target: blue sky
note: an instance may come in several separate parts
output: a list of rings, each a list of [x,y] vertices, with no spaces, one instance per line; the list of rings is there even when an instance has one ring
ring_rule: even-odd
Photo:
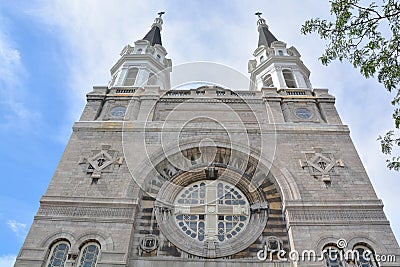
[[[351,128],[351,135],[379,197],[385,203],[385,211],[398,238],[400,237],[399,188],[399,173],[386,170],[385,157],[380,154],[377,136],[392,127],[390,102],[391,96],[373,79],[366,80],[347,63],[334,63],[327,67],[321,66],[317,59],[323,51],[324,43],[315,36],[300,36],[300,26],[308,17],[329,17],[329,1],[313,0],[284,0],[266,4],[266,1],[139,1],[81,1],[77,0],[57,1],[21,0],[21,1],[0,1],[0,156],[3,167],[0,192],[0,267],[10,266],[21,245],[39,206],[39,199],[43,195],[55,169],[71,132],[72,123],[77,120],[85,103],[85,95],[93,85],[105,85],[110,77],[109,70],[118,57],[120,51],[125,45],[143,37],[148,30],[157,12],[161,10],[167,11],[164,17],[163,42],[174,65],[195,61],[210,61],[227,65],[247,75],[247,63],[257,45],[257,33],[255,11],[263,12],[272,32],[281,40],[296,47],[302,55],[302,59],[311,71],[311,81],[316,88],[328,88],[337,99],[337,107],[343,120]]]

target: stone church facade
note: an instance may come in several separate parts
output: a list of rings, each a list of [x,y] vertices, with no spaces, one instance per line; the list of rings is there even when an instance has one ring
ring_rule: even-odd
[[[162,19],[160,14],[144,38],[124,48],[119,59],[111,69],[111,82],[106,86],[96,86],[87,96],[87,103],[79,120],[73,125],[73,132],[47,190],[40,201],[40,207],[14,266],[141,266],[145,267],[156,266],[350,266],[368,267],[377,266],[400,266],[400,250],[384,212],[382,202],[378,199],[349,135],[349,127],[343,125],[335,107],[335,98],[325,89],[312,88],[309,78],[310,72],[300,59],[300,52],[274,37],[260,13],[258,19],[259,43],[248,65],[250,76],[250,90],[237,90],[215,85],[205,85],[187,89],[171,89],[170,77],[172,64],[161,41]],[[335,257],[346,251],[358,251],[360,256]],[[316,259],[306,259],[304,251],[314,251]],[[382,256],[393,258],[382,261]]]

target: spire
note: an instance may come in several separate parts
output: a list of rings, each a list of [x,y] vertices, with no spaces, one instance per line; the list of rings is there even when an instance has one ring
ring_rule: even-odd
[[[258,16],[257,26],[258,25],[259,36],[258,47],[262,46],[263,45],[269,47],[271,47],[271,43],[275,41],[278,41],[276,37],[269,31],[268,26],[266,23],[265,19],[261,17],[262,12],[257,12],[254,14]]]
[[[156,44],[162,45],[161,37],[161,33],[163,21],[161,17],[166,12],[160,12],[158,13],[159,17],[156,17],[152,26],[151,30],[147,33],[143,39],[149,41],[151,46],[153,46]]]

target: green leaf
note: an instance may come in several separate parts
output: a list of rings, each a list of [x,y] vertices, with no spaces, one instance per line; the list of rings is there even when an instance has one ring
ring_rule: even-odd
[[[390,104],[395,105],[400,104],[400,29],[400,5],[399,0],[385,0],[379,7],[374,1],[365,6],[361,6],[360,0],[330,0],[332,20],[317,18],[308,20],[302,25],[301,33],[305,35],[309,34],[316,33],[323,39],[327,41],[326,49],[323,54],[319,59],[323,65],[329,65],[332,61],[337,60],[341,61],[348,60],[354,67],[359,69],[360,73],[367,78],[375,77],[386,89],[387,91],[395,93],[394,97]],[[400,147],[399,138],[395,138],[394,131],[390,131],[383,137],[379,137],[382,153],[390,155],[393,151],[394,146]],[[395,109],[392,116],[396,130],[400,128],[400,113],[399,109]],[[399,170],[398,162],[400,158],[394,157],[388,161],[388,168],[395,170]]]

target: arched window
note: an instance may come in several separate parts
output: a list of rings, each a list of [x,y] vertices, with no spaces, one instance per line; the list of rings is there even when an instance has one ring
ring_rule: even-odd
[[[261,56],[260,58],[260,62],[261,64],[264,60],[264,56]]]
[[[142,48],[140,48],[137,50],[137,54],[142,54],[142,50],[143,52]]]
[[[46,267],[63,267],[67,259],[68,252],[70,247],[69,243],[66,241],[60,241],[56,243],[51,247],[51,249],[48,261],[46,265]]]
[[[79,267],[95,267],[96,265],[97,260],[100,248],[98,244],[94,242],[91,242],[86,244],[82,247],[81,252],[79,259]]]
[[[215,238],[220,242],[228,242],[233,239],[237,238],[246,227],[250,218],[249,208],[249,204],[245,195],[235,186],[226,182],[220,181],[215,185],[209,181],[198,181],[182,189],[175,200],[176,209],[175,216],[176,225],[181,229],[183,233],[193,239],[201,242],[211,237]],[[216,199],[215,206],[206,208],[206,205],[210,199]],[[217,214],[215,210],[219,211]]]
[[[356,252],[355,262],[357,267],[375,267],[378,265],[376,265],[373,251],[365,246],[361,245],[357,245],[354,247],[354,251]]]
[[[285,69],[282,71],[286,85],[289,88],[295,88],[297,87],[296,84],[292,71],[287,69]]]
[[[267,74],[263,79],[263,85],[266,87],[274,87],[273,80],[272,81],[272,76],[269,74]]]
[[[149,76],[147,83],[149,85],[156,85],[157,83],[157,77],[154,73],[150,73]]]
[[[311,83],[308,77],[304,75],[303,76],[303,77],[307,87],[310,88],[312,87]]]
[[[138,72],[138,69],[136,68],[130,68],[126,76],[124,83],[125,86],[133,86],[135,82]]]
[[[343,255],[342,255],[337,247],[332,245],[328,245],[323,249],[325,264],[326,267],[342,267],[344,266],[343,261]]]

